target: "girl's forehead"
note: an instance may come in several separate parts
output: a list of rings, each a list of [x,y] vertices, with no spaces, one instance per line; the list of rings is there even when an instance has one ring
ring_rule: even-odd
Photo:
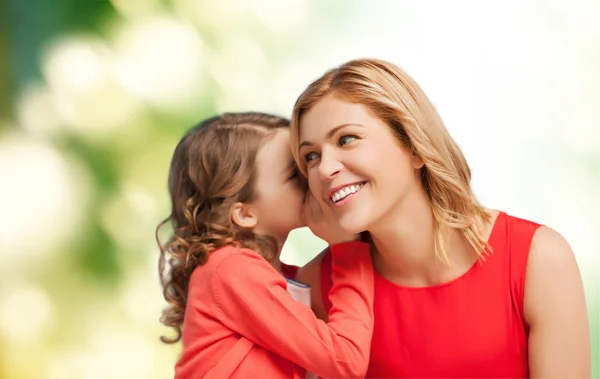
[[[271,137],[266,139],[258,154],[259,159],[263,158],[264,161],[272,161],[271,164],[276,165],[287,166],[292,155],[291,153],[290,138],[290,132],[288,128],[278,128]]]

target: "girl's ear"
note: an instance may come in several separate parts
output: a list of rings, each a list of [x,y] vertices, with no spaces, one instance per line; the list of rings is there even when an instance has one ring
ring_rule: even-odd
[[[258,218],[252,211],[250,205],[238,202],[232,206],[231,215],[231,219],[233,223],[240,227],[248,229],[252,229],[256,226],[258,222]]]
[[[424,165],[424,163],[421,157],[413,150],[412,152],[412,156],[411,158],[414,170],[415,169],[419,169],[423,167]]]

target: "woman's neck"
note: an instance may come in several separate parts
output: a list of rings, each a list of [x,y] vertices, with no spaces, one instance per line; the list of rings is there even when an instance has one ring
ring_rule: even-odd
[[[459,271],[468,269],[474,262],[474,258],[464,252],[468,249],[459,231],[445,226],[442,230],[448,248],[446,252],[453,263],[452,267],[446,266],[436,258],[435,249],[435,238],[436,226],[430,203],[424,191],[420,190],[414,192],[374,226],[369,231],[375,247],[374,256],[375,269],[383,276],[396,283],[415,287],[435,284],[450,279]]]

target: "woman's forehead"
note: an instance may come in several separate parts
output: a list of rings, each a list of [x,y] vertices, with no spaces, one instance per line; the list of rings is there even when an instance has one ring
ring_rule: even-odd
[[[360,103],[351,102],[337,97],[325,97],[318,102],[310,109],[305,112],[300,120],[299,127],[299,143],[305,140],[316,140],[325,138],[331,130],[344,125],[364,125],[372,123],[377,117],[368,107]]]

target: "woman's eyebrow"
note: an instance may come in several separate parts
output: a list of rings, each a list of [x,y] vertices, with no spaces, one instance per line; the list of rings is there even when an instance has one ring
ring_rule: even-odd
[[[327,134],[326,138],[329,139],[338,131],[346,127],[351,126],[356,126],[363,127],[363,125],[354,123],[345,123],[347,124],[342,124],[335,127],[330,130]],[[304,140],[306,141],[302,141],[299,145],[299,149],[300,148],[304,146],[311,146],[315,145],[311,142]]]

